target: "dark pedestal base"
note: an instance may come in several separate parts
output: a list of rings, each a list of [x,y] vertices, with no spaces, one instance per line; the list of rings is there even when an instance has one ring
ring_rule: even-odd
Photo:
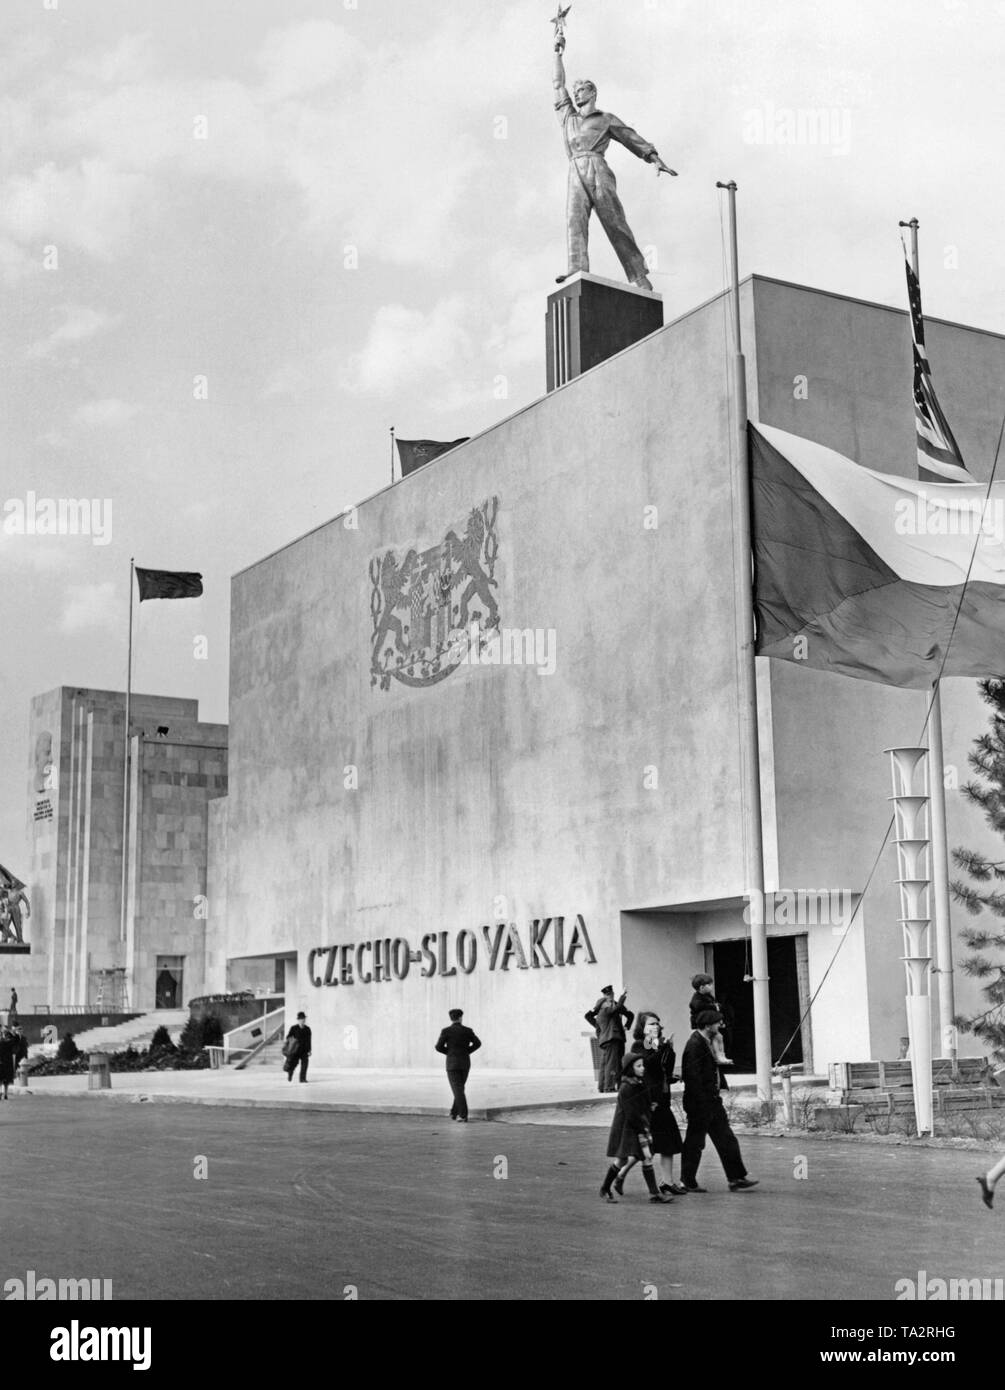
[[[621,284],[579,271],[549,296],[546,323],[547,345],[547,391],[553,390],[640,340],[663,326],[663,304],[659,295],[625,284]]]

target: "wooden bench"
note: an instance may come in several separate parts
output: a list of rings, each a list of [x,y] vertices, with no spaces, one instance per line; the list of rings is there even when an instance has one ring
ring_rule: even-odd
[[[895,1062],[874,1061],[854,1063],[831,1063],[829,1071],[830,1091],[829,1102],[833,1105],[864,1105],[867,1114],[892,1114],[900,1110],[912,1110],[914,1105],[910,1060],[899,1060]],[[1005,1091],[996,1082],[986,1057],[958,1059],[957,1078],[953,1078],[953,1067],[950,1059],[933,1059],[933,1094],[936,1114],[954,1110],[989,1109],[1005,1106]]]

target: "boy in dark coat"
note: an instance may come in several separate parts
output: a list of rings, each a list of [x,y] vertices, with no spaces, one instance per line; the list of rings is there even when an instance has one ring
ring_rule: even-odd
[[[694,976],[691,982],[694,993],[689,1003],[690,1017],[692,1031],[698,1027],[697,1019],[701,1013],[708,1011],[722,1013],[721,1009],[714,996],[714,982],[710,974],[700,973]],[[720,1066],[732,1065],[731,1059],[726,1055],[722,1037],[717,1035],[714,1044],[715,1055]],[[726,1085],[725,1078],[720,1076],[721,1085]]]

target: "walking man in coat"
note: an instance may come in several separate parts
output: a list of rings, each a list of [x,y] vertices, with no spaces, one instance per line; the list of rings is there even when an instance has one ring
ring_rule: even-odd
[[[307,1026],[305,1013],[299,1011],[296,1024],[291,1027],[287,1035],[287,1042],[293,1039],[293,1046],[287,1050],[285,1065],[288,1081],[292,1082],[294,1072],[299,1062],[300,1073],[299,1078],[300,1083],[306,1083],[309,1057],[312,1049],[312,1038],[311,1029]]]
[[[483,1045],[472,1029],[462,1024],[463,1010],[452,1008],[449,1012],[451,1023],[441,1031],[434,1050],[446,1056],[446,1070],[453,1097],[453,1102],[450,1114],[452,1120],[468,1122],[468,1110],[465,1092],[466,1081],[470,1070],[470,1055]]]
[[[719,1068],[713,1044],[721,1029],[723,1021],[721,1013],[709,1010],[698,1014],[695,1029],[684,1048],[682,1063],[684,1090],[683,1104],[688,1123],[684,1142],[681,1169],[682,1184],[690,1192],[706,1192],[696,1181],[706,1137],[710,1138],[720,1158],[731,1191],[741,1191],[757,1186],[757,1180],[748,1178],[737,1140],[729,1124],[720,1094]]]
[[[634,1020],[634,1014],[625,1007],[626,990],[615,1000],[612,984],[603,987],[601,997],[593,1011],[603,1063],[600,1087],[600,1092],[615,1092],[619,1089],[626,1044],[626,1028],[630,1028]]]

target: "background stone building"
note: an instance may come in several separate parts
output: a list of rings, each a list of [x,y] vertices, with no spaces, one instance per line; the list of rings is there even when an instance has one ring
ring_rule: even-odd
[[[106,1009],[178,1008],[205,988],[207,823],[209,803],[227,789],[227,726],[199,723],[197,701],[136,694],[131,699],[131,772],[125,919],[121,907],[125,693],[64,687],[34,697],[31,708],[27,882],[32,911],[27,934],[31,953],[4,961],[4,983],[17,985],[20,1007],[100,1004]]]

